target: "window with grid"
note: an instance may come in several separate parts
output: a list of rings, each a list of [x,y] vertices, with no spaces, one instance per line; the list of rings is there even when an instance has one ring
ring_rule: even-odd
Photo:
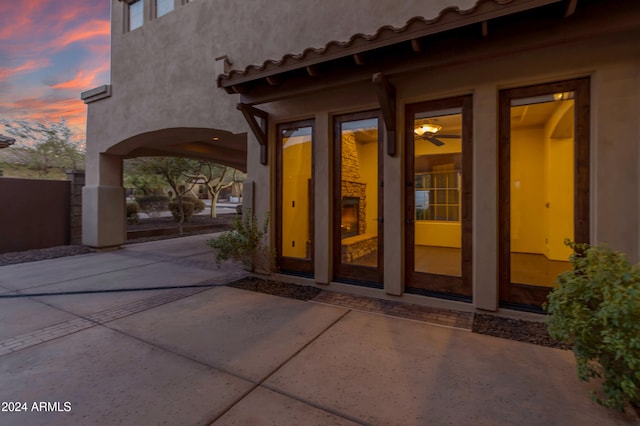
[[[455,170],[454,163],[444,165],[434,166],[430,172],[416,174],[415,205],[416,221],[447,221],[456,222],[460,220],[460,199],[461,177],[460,171]]]

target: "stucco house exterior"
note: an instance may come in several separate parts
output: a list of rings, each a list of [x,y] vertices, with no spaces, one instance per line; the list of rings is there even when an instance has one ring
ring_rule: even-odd
[[[466,310],[535,309],[543,302],[557,273],[567,269],[569,252],[562,241],[605,242],[637,262],[640,257],[640,2],[633,0],[375,0],[307,2],[268,0],[229,3],[218,0],[112,0],[112,83],[82,94],[88,106],[87,172],[83,212],[84,243],[96,247],[113,247],[125,242],[124,191],[122,187],[122,158],[150,155],[178,155],[210,159],[248,171],[243,210],[272,217],[271,238],[282,280],[377,296]]]

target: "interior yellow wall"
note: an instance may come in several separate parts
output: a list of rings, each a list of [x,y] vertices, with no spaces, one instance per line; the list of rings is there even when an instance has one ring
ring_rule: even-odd
[[[415,245],[426,245],[440,247],[461,248],[461,222],[415,221]],[[429,142],[417,139],[415,142],[415,156],[460,153],[462,149],[461,139],[446,139],[445,144],[439,147]]]
[[[544,129],[541,127],[534,129],[511,130],[511,175],[510,179],[511,197],[511,251],[523,253],[545,253],[545,225],[544,221],[545,209],[545,154]]]
[[[378,186],[378,143],[357,143],[357,149],[362,182],[366,183],[366,234],[378,235]]]
[[[511,140],[511,252],[544,254],[551,260],[567,260],[572,251],[564,245],[564,238],[573,238],[574,218],[574,141],[573,136],[556,130],[562,127],[572,129],[574,119],[573,100],[558,102],[557,108],[545,124],[535,129],[512,129]]]
[[[309,204],[308,181],[311,177],[312,144],[307,137],[295,137],[287,139],[282,152],[283,159],[282,218],[282,256],[301,258],[306,258],[306,246],[309,239]],[[295,207],[292,206],[295,201]]]
[[[421,221],[415,221],[415,245],[424,245],[441,247],[461,248],[461,226],[459,222],[443,222]]]
[[[555,130],[560,127],[573,129],[574,119],[573,99],[560,103],[545,127],[546,149],[547,185],[546,189],[547,197],[550,206],[546,211],[546,237],[547,241],[545,254],[549,259],[566,261],[572,252],[564,243],[564,238],[574,239],[574,144],[573,131],[569,134],[559,133]]]
[[[414,151],[416,156],[429,155],[443,154],[458,153],[462,152],[462,144],[461,139],[448,139],[444,140],[445,144],[441,146],[436,146],[428,141],[417,139],[415,142],[415,147]]]

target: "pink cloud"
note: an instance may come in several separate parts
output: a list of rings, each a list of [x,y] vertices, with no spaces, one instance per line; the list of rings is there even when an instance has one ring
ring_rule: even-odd
[[[69,126],[72,130],[76,138],[83,137],[86,124],[86,107],[82,101],[78,98],[70,98],[51,100],[36,98],[27,98],[11,102],[4,102],[0,101],[0,110],[13,111],[12,117],[16,119],[23,119],[43,121],[57,121],[61,118],[65,118]]]
[[[86,90],[96,86],[98,76],[109,69],[109,63],[102,63],[96,67],[91,69],[88,64],[84,66],[85,70],[79,70],[71,80],[64,81],[51,86],[54,89],[67,89]]]
[[[63,116],[77,135],[83,137],[86,125],[86,107],[79,98],[80,92],[108,82],[110,38],[109,0],[32,0],[10,1],[0,0],[0,56],[4,57],[0,71],[0,80],[3,84],[3,92],[0,98],[0,115],[8,118],[56,121]],[[10,79],[18,74],[20,78]],[[47,84],[52,80],[56,84]]]
[[[104,37],[108,39],[110,32],[110,22],[106,20],[92,20],[78,27],[74,28],[48,43],[48,47],[51,48],[61,49],[73,43],[83,41],[88,39]]]
[[[32,16],[36,14],[37,10],[43,7],[48,1],[30,0],[26,0],[19,2],[13,2],[4,4],[2,11],[5,21],[0,28],[0,40],[5,39],[13,38],[20,35],[29,34],[33,28]]]
[[[61,49],[73,43],[94,39],[104,38],[105,43],[109,42],[110,25],[107,12],[108,4],[105,0],[71,0],[62,2],[58,0],[25,0],[18,2],[3,3],[1,15],[3,22],[0,26],[0,40],[11,40],[2,50],[23,57],[44,52],[50,49]]]
[[[51,62],[46,58],[38,60],[30,60],[16,67],[12,68],[6,68],[0,67],[0,81],[4,80],[14,75],[19,73],[31,71],[43,68],[47,66]]]

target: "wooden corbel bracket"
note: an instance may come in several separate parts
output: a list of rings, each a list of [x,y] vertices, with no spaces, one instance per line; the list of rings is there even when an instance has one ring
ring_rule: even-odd
[[[239,103],[237,105],[237,109],[242,112],[243,115],[260,145],[260,163],[265,166],[268,162],[268,139],[267,135],[268,123],[268,113],[265,112],[250,105]]]
[[[372,75],[372,82],[376,85],[378,98],[385,124],[387,135],[387,154],[390,156],[396,156],[396,89],[381,72]]]

